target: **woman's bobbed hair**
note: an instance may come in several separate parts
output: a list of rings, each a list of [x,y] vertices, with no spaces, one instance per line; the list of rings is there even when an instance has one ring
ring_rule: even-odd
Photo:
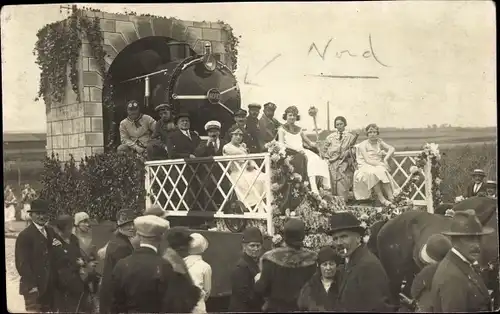
[[[296,121],[299,121],[300,119],[299,111],[298,110],[296,106],[289,106],[289,107],[285,109],[283,116],[283,120],[285,120],[286,121],[288,113],[291,113],[296,116]]]
[[[369,129],[373,128],[374,129],[376,130],[378,136],[380,134],[379,127],[374,123],[370,123],[372,124],[368,124],[365,129],[365,133],[368,134]]]

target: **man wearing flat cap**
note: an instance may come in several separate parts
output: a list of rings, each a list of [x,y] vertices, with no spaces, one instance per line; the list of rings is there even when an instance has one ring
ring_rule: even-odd
[[[15,245],[15,260],[16,268],[20,276],[19,294],[23,296],[25,300],[25,307],[28,312],[51,312],[55,311],[54,296],[56,274],[53,270],[52,249],[52,243],[55,238],[55,233],[53,229],[46,226],[49,219],[49,205],[47,201],[40,199],[36,199],[31,202],[31,207],[28,212],[32,219],[32,223],[18,234]]]
[[[166,220],[154,215],[146,215],[134,219],[133,223],[135,227],[140,242],[139,247],[130,255],[117,262],[112,274],[112,283],[111,288],[112,292],[111,313],[148,313],[171,312],[167,301],[169,292],[176,289],[174,285],[173,278],[174,273],[171,265],[158,254],[158,249],[164,233],[168,227],[168,223]]]
[[[292,218],[285,223],[284,230],[284,238],[285,246],[274,249],[265,253],[261,259],[262,266],[261,273],[257,275],[255,286],[255,291],[264,298],[266,299],[265,310],[272,312],[284,312],[299,311],[297,300],[301,290],[304,285],[312,276],[316,270],[316,262],[317,256],[316,252],[303,248],[303,241],[305,237],[305,225],[303,221]]]
[[[262,152],[262,147],[260,147],[259,140],[260,135],[259,128],[259,121],[258,117],[261,109],[261,105],[256,103],[252,103],[248,105],[248,116],[246,120],[247,131],[251,137],[253,142],[257,145],[258,152]]]
[[[470,185],[468,185],[465,195],[466,198],[477,196],[480,194],[486,193],[486,185],[484,181],[486,176],[484,170],[480,169],[476,169],[471,173],[473,181]]]
[[[100,313],[109,313],[111,309],[112,299],[111,286],[112,288],[112,275],[115,265],[122,259],[132,254],[134,247],[131,240],[136,236],[134,224],[134,220],[137,216],[134,210],[126,209],[122,209],[117,214],[117,230],[109,241],[105,250],[105,254],[102,278],[99,296],[100,303],[99,306]]]
[[[274,103],[269,102],[264,104],[264,108],[263,113],[259,121],[259,131],[260,133],[258,138],[260,142],[259,144],[262,149],[265,150],[265,145],[275,139],[276,139],[278,129],[281,124],[274,117],[276,106]]]
[[[257,140],[252,137],[248,131],[247,126],[247,110],[240,109],[234,113],[234,117],[235,123],[230,129],[231,129],[236,125],[240,127],[244,131],[243,138],[243,143],[245,143],[250,153],[260,153]],[[224,137],[224,139],[228,144],[231,140],[231,135],[229,130]]]
[[[457,211],[452,219],[449,231],[441,232],[445,235],[451,238],[452,245],[451,249],[439,264],[432,281],[431,293],[433,300],[433,312],[467,312],[471,313],[491,310],[490,305],[490,298],[488,290],[479,272],[476,268],[481,252],[481,241],[482,237],[493,233],[495,229],[482,226],[473,209],[469,209],[464,211]]]
[[[254,292],[254,288],[255,282],[254,277],[260,272],[258,263],[263,251],[262,247],[263,243],[263,237],[261,231],[256,227],[247,227],[243,232],[242,245],[242,255],[232,272],[231,277],[231,290],[232,292],[228,311],[233,312],[260,312],[264,303],[263,298]]]
[[[146,153],[146,149],[148,144],[155,129],[156,121],[151,116],[141,113],[138,102],[134,100],[132,100],[127,103],[127,118],[121,121],[119,126],[121,145],[119,145],[117,150],[121,152],[133,152],[141,154]]]
[[[171,105],[163,103],[159,105],[154,109],[159,113],[160,119],[156,122],[155,129],[153,133],[150,141],[147,147],[148,159],[151,160],[160,160],[168,158],[168,147],[169,135],[176,127],[171,111]]]
[[[336,307],[336,311],[345,312],[386,312],[394,310],[391,301],[388,277],[382,265],[376,256],[363,244],[362,239],[365,233],[365,228],[361,226],[360,222],[351,212],[340,212],[332,215],[330,219],[330,229],[328,233],[332,236],[334,247],[345,260],[345,274],[341,277],[338,300]],[[363,299],[360,303],[360,295]]]

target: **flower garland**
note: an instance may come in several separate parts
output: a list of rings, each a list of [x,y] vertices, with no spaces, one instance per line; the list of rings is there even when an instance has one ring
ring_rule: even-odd
[[[37,102],[42,96],[46,105],[50,108],[52,102],[60,103],[64,99],[67,80],[67,73],[68,65],[70,68],[70,79],[72,90],[76,93],[78,102],[81,98],[78,81],[79,77],[78,66],[78,61],[82,44],[83,34],[87,37],[89,41],[93,55],[97,60],[100,71],[105,74],[105,63],[104,58],[106,54],[103,48],[103,39],[100,26],[99,18],[95,17],[93,21],[74,5],[72,8],[72,14],[68,19],[50,24],[38,31],[37,36],[38,37],[33,54],[37,56],[36,63],[39,67],[41,71],[38,95],[35,99]]]
[[[423,146],[423,150],[421,153],[416,159],[417,166],[422,169],[427,163],[428,158],[430,158],[431,164],[430,172],[431,172],[432,185],[431,187],[433,203],[434,207],[435,207],[442,203],[442,194],[440,188],[440,184],[442,183],[442,179],[440,177],[440,171],[441,165],[440,163],[441,157],[439,149],[438,144],[432,143],[427,143]]]
[[[225,50],[227,52],[228,52],[231,58],[231,66],[233,74],[234,74],[237,68],[238,54],[238,50],[239,40],[242,36],[235,36],[233,29],[230,25],[223,21],[220,20],[216,21],[222,25],[222,30],[226,31],[227,32],[229,36],[228,40],[224,42]]]

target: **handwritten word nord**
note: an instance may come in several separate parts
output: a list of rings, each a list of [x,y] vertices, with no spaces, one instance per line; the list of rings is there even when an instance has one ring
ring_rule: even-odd
[[[357,58],[361,57],[365,59],[369,59],[371,58],[379,64],[384,67],[390,67],[390,66],[382,62],[375,52],[375,51],[370,33],[368,37],[368,41],[369,47],[360,55],[354,53],[349,50],[338,50],[334,53],[336,58],[341,59],[344,55],[352,58]],[[324,48],[322,54],[314,42],[309,46],[308,55],[314,50],[316,51],[319,57],[323,60],[325,60],[326,56],[329,51],[333,38],[330,38]]]

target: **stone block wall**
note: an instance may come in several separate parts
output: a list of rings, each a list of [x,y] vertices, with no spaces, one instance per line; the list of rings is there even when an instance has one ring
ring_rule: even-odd
[[[54,104],[47,112],[47,154],[57,153],[62,161],[69,160],[71,153],[77,161],[86,156],[104,152],[103,115],[102,92],[104,75],[99,69],[87,39],[83,37],[79,63],[80,71],[80,101],[77,101],[77,97],[71,88],[68,68],[68,80],[65,99],[62,104]],[[173,19],[133,16],[100,12],[85,11],[86,16],[99,18],[104,40],[103,46],[107,54],[105,58],[107,71],[115,58],[127,45],[141,38],[152,36],[163,36],[186,42],[198,53],[202,54],[205,41],[211,41],[213,52],[221,62],[232,68],[230,54],[226,52],[224,43],[228,41],[229,35],[220,23],[185,21]]]

